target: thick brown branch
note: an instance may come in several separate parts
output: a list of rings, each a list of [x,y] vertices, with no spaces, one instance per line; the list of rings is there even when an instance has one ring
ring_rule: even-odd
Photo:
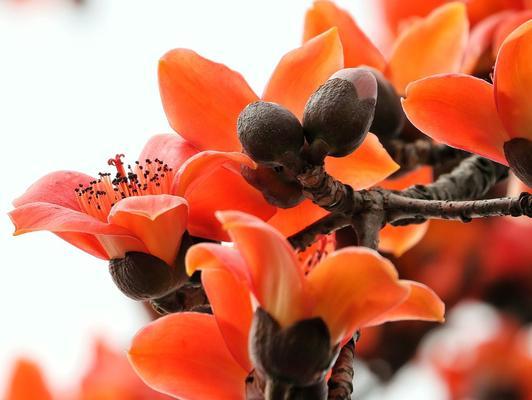
[[[401,172],[408,172],[422,165],[438,166],[443,166],[455,163],[468,156],[469,153],[441,144],[436,143],[432,141],[420,139],[413,142],[407,142],[395,139],[385,142],[384,146],[393,159],[401,166]]]
[[[482,218],[496,216],[514,216],[512,217],[525,216],[532,217],[532,195],[524,192],[519,198],[502,198],[471,201],[434,201],[414,199],[407,198],[391,194],[388,199],[388,220],[396,225],[403,225],[404,221],[426,219],[431,218],[460,220],[463,222],[468,222],[475,218]]]
[[[423,186],[417,185],[401,192],[401,196],[427,200],[472,200],[482,198],[493,186],[497,182],[507,177],[509,168],[479,156],[472,156],[462,161],[452,172],[441,176],[432,184]]]
[[[289,241],[295,249],[303,250],[304,249],[313,243],[316,237],[322,234],[329,234],[337,230],[350,225],[351,221],[351,217],[343,214],[329,214],[296,234],[288,238]]]
[[[343,347],[332,370],[332,374],[328,382],[329,391],[328,398],[330,400],[349,400],[353,391],[354,366],[355,352],[355,341],[352,339]]]

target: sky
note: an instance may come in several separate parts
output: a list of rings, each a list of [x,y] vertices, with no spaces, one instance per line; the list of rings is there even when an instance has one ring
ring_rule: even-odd
[[[206,57],[225,64],[241,73],[259,94],[282,54],[300,45],[304,12],[311,2],[302,0],[239,1],[197,0],[88,0],[83,7],[75,7],[67,0],[2,0],[0,4],[0,147],[2,151],[2,184],[0,190],[0,265],[2,277],[0,281],[0,394],[11,363],[16,356],[27,355],[41,363],[53,385],[63,387],[77,377],[90,358],[90,344],[96,335],[102,335],[125,351],[132,336],[148,320],[139,305],[121,295],[110,280],[106,262],[87,255],[46,232],[12,237],[13,226],[6,214],[12,207],[10,202],[42,175],[55,170],[70,169],[92,174],[107,171],[106,159],[123,152],[129,161],[134,161],[149,137],[157,133],[171,132],[161,106],[157,83],[157,60],[168,50],[178,47],[191,48]],[[353,0],[337,2],[357,15],[363,15],[366,2]]]

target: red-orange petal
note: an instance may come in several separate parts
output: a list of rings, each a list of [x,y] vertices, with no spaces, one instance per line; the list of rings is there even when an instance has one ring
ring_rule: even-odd
[[[503,151],[503,143],[509,139],[498,115],[494,99],[493,86],[482,80],[466,75],[450,74],[426,78],[409,85],[403,107],[409,119],[417,128],[437,141],[481,155],[503,164],[507,164]]]
[[[245,371],[233,358],[226,346],[214,317],[210,315],[191,313],[176,313],[156,320],[139,331],[133,340],[129,352],[129,358],[135,370],[146,383],[156,390],[184,400],[194,400],[245,399],[245,379],[249,371]]]
[[[362,247],[347,247],[330,255],[316,266],[307,276],[307,281],[316,299],[316,304],[313,314],[324,319],[330,331],[333,343],[337,343],[345,337],[353,333],[355,329],[362,327],[404,301],[408,295],[408,287],[399,282],[397,272],[391,262],[381,256],[375,251]]]
[[[291,208],[285,209],[278,208],[275,214],[267,222],[279,231],[285,236],[289,236],[294,234],[305,228],[312,223],[328,214],[328,212],[322,208],[316,205],[309,200],[305,200],[297,206]]]
[[[207,177],[211,174],[219,167],[223,165],[230,167],[238,173],[242,165],[252,168],[256,167],[255,162],[249,157],[243,153],[239,152],[231,152],[203,151],[188,159],[180,168],[175,178],[172,192],[179,196],[184,196],[193,191],[196,186],[202,183],[203,179]]]
[[[212,309],[220,330],[229,349],[237,362],[241,365],[243,369],[249,371],[253,368],[249,358],[248,347],[248,341],[253,313],[250,296],[250,292],[248,287],[243,281],[236,278],[231,272],[221,269],[207,269],[202,271],[202,281]]]
[[[333,27],[337,27],[343,47],[344,61],[344,67],[357,67],[363,65],[370,66],[382,71],[385,67],[386,61],[380,52],[371,41],[358,26],[348,12],[338,7],[332,2],[328,0],[315,0],[313,5],[307,12],[305,16],[304,35],[303,40],[305,42]]]
[[[277,103],[287,108],[301,120],[304,108],[311,94],[315,91],[335,72],[343,68],[343,50],[337,28],[333,28],[308,41],[300,47],[284,55],[275,69],[263,93],[263,100]]]
[[[54,232],[57,236],[74,246],[98,258],[105,259],[103,260],[109,259],[107,252],[95,235],[85,233],[77,232]]]
[[[39,400],[52,400],[52,395],[46,383],[41,370],[34,362],[26,359],[19,359],[15,364],[9,385],[7,389],[5,400],[28,400],[32,399]]]
[[[155,160],[153,159],[158,159],[162,161],[175,171],[176,171],[191,157],[198,153],[198,150],[189,142],[188,142],[177,134],[173,133],[174,134],[161,134],[151,137],[144,147],[138,159],[141,164],[145,163],[146,159]]]
[[[24,194],[13,201],[13,206],[18,207],[29,203],[38,202],[44,202],[54,204],[74,210],[79,211],[80,209],[74,190],[81,184],[86,185],[95,179],[91,176],[75,171],[56,171],[46,175],[38,180],[29,187]]]
[[[400,167],[393,160],[381,144],[375,135],[369,133],[361,146],[348,156],[338,158],[334,157],[327,157],[325,161],[325,169],[331,175],[342,182],[351,186],[357,190],[367,188],[376,184],[395,172]]]
[[[15,235],[36,231],[44,230],[61,234],[79,233],[93,235],[100,243],[105,250],[107,258],[119,258],[124,256],[126,252],[131,251],[146,252],[146,247],[128,230],[122,227],[103,222],[87,214],[54,204],[46,203],[29,203],[15,209],[8,214],[15,226]],[[85,251],[87,236],[66,235],[68,241],[82,240],[77,246]]]
[[[303,270],[296,257],[294,251],[286,239],[277,231],[269,225],[257,218],[237,211],[218,211],[217,216],[229,234],[246,263],[251,280],[251,288],[259,304],[277,320],[282,326],[286,326],[305,317],[307,309],[305,302]]]
[[[500,48],[504,42],[507,37],[516,29],[523,24],[532,18],[532,10],[524,10],[526,11],[514,12],[504,12],[507,16],[497,27],[493,40],[493,54],[495,58],[498,53]]]
[[[257,100],[257,97],[241,75],[225,66],[209,60],[188,49],[175,49],[164,55],[159,62],[159,86],[164,109],[170,124],[174,130],[200,150],[239,151],[241,147],[236,134],[236,124],[239,113],[246,105]]]
[[[532,19],[511,33],[506,39],[500,49],[495,68],[494,79],[496,103],[501,119],[511,138],[522,137],[532,140],[532,99],[530,94],[532,90]]]
[[[422,224],[397,227],[387,225],[381,230],[380,235],[379,250],[390,253],[397,257],[401,256],[405,252],[417,244],[424,236],[428,228],[428,222]],[[427,184],[433,181],[433,172],[431,167],[425,166],[417,169],[397,179],[389,179],[379,184],[383,188],[391,190],[402,190],[417,184]]]
[[[108,219],[111,224],[124,227],[144,243],[147,252],[163,260],[169,265],[173,265],[176,259],[183,234],[187,228],[188,208],[186,200],[177,196],[161,194],[129,197],[117,202],[110,211]]]
[[[469,26],[465,6],[459,2],[453,2],[442,6],[435,10],[425,18],[415,22],[404,31],[396,41],[389,63],[387,74],[399,93],[405,93],[406,86],[411,82],[434,74],[459,72],[467,44]]]
[[[218,168],[211,174],[202,180],[202,184],[187,192],[186,197],[189,204],[189,219],[188,230],[192,235],[215,240],[228,241],[228,236],[215,216],[216,210],[239,210],[256,216],[265,220],[269,219],[275,212],[275,208],[266,201],[260,192],[247,183],[240,173],[235,172],[222,166]]]
[[[379,316],[377,319],[373,320],[367,325],[371,326],[378,325],[387,322],[406,320],[415,320],[444,322],[445,306],[443,302],[432,289],[418,282],[408,281],[400,281],[409,287],[410,291],[408,297],[396,307]]]

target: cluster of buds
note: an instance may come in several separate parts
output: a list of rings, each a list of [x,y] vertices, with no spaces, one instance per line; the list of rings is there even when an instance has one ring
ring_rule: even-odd
[[[302,186],[295,177],[309,166],[322,165],[326,157],[344,157],[354,152],[362,143],[370,130],[382,137],[393,138],[401,131],[404,123],[404,114],[401,109],[399,97],[391,85],[380,72],[368,67],[342,69],[335,73],[311,95],[305,107],[301,123],[289,110],[278,104],[262,101],[258,101],[247,106],[240,114],[238,121],[238,135],[245,152],[259,164],[258,169],[243,168],[243,174],[247,181],[262,192],[265,198],[273,205],[283,208],[294,207],[305,199]]]

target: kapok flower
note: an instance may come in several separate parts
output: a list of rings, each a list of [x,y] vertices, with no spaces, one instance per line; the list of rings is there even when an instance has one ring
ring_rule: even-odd
[[[424,18],[432,11],[441,6],[450,2],[450,0],[376,0],[374,6],[376,8],[377,20],[380,28],[379,33],[381,37],[378,38],[384,47],[388,47],[391,42],[406,29],[411,23],[420,18]],[[516,14],[530,7],[531,3],[526,0],[461,0],[466,5],[468,18],[473,29],[472,33],[479,28],[479,32],[483,30],[480,26],[487,22],[491,17],[497,17],[503,15]]]
[[[30,399],[51,400],[53,399],[51,392],[47,384],[40,368],[31,360],[22,358],[17,360],[14,366],[4,399],[7,400],[26,400]]]
[[[259,192],[248,185],[241,177],[238,169],[241,164],[253,166],[253,162],[241,153],[199,152],[174,133],[155,136],[147,143],[137,162],[126,171],[122,161],[122,155],[118,155],[108,162],[117,168],[116,176],[103,172],[98,179],[75,171],[61,171],[50,173],[36,182],[20,197],[14,201],[15,209],[8,214],[16,227],[15,235],[47,229],[77,247],[97,257],[108,260],[124,257],[127,252],[143,252],[157,257],[173,266],[185,229],[192,235],[217,240],[227,239],[225,233],[219,229],[214,216],[214,210],[233,208],[245,210],[265,218],[271,216],[273,209],[266,204]],[[235,172],[222,164],[237,163],[238,167]]]
[[[305,266],[298,261],[296,254],[282,234],[269,225],[250,215],[235,211],[217,212],[219,219],[235,244],[236,249],[214,244],[199,244],[190,248],[186,258],[187,273],[191,274],[197,270],[223,269],[228,271],[247,284],[257,303],[284,327],[307,318],[320,317],[325,321],[331,334],[331,343],[336,344],[359,328],[387,321],[406,318],[436,320],[443,320],[443,305],[430,289],[414,282],[400,281],[392,264],[372,250],[366,248],[348,247],[330,254],[316,265],[308,274],[304,274]]]
[[[495,67],[494,84],[466,75],[441,75],[424,79],[413,83],[408,87],[403,106],[409,119],[417,128],[437,141],[481,155],[503,164],[510,165],[518,177],[532,187],[532,160],[529,155],[532,150],[532,101],[529,94],[532,89],[531,69],[532,41],[532,20],[522,25],[506,38],[499,52]]]
[[[468,36],[469,25],[465,5],[459,2],[453,2],[444,5],[432,11],[428,16],[418,19],[408,26],[394,42],[390,57],[385,57],[362,31],[347,12],[337,7],[333,2],[326,0],[317,0],[311,9],[307,11],[305,19],[304,41],[307,41],[326,30],[336,26],[341,38],[344,53],[345,67],[352,67],[367,66],[372,67],[383,73],[391,82],[399,94],[404,94],[407,84],[413,81],[428,76],[439,73],[460,71]]]
[[[370,249],[362,248],[348,248],[332,253],[316,266],[305,277],[303,264],[297,261],[296,254],[281,233],[255,217],[235,211],[224,211],[216,214],[235,243],[235,247],[204,243],[190,247],[186,260],[188,273],[202,269],[202,280],[215,316],[192,313],[172,314],[153,322],[139,332],[133,340],[129,355],[133,366],[146,383],[157,390],[184,399],[246,399],[245,379],[255,366],[250,359],[248,346],[254,308],[260,306],[284,327],[312,317],[322,318],[330,332],[331,346],[338,344],[358,328],[402,319],[443,320],[444,306],[430,289],[418,283],[399,280],[392,264]]]
[[[237,136],[237,120],[240,113],[248,104],[256,102],[259,98],[248,85],[242,76],[223,65],[210,61],[188,49],[175,49],[162,56],[159,65],[159,81],[162,100],[167,117],[172,128],[199,150],[241,151],[242,147]],[[261,97],[264,101],[277,103],[288,109],[301,121],[305,105],[311,95],[334,73],[344,67],[342,45],[336,29],[331,29],[286,54],[276,67]],[[341,158],[327,157],[324,165],[330,174],[356,189],[369,188],[399,168],[383,148],[375,136],[369,135],[361,146],[352,154]],[[279,211],[270,223],[280,226],[286,235],[295,233],[327,213],[307,200],[293,208]]]

